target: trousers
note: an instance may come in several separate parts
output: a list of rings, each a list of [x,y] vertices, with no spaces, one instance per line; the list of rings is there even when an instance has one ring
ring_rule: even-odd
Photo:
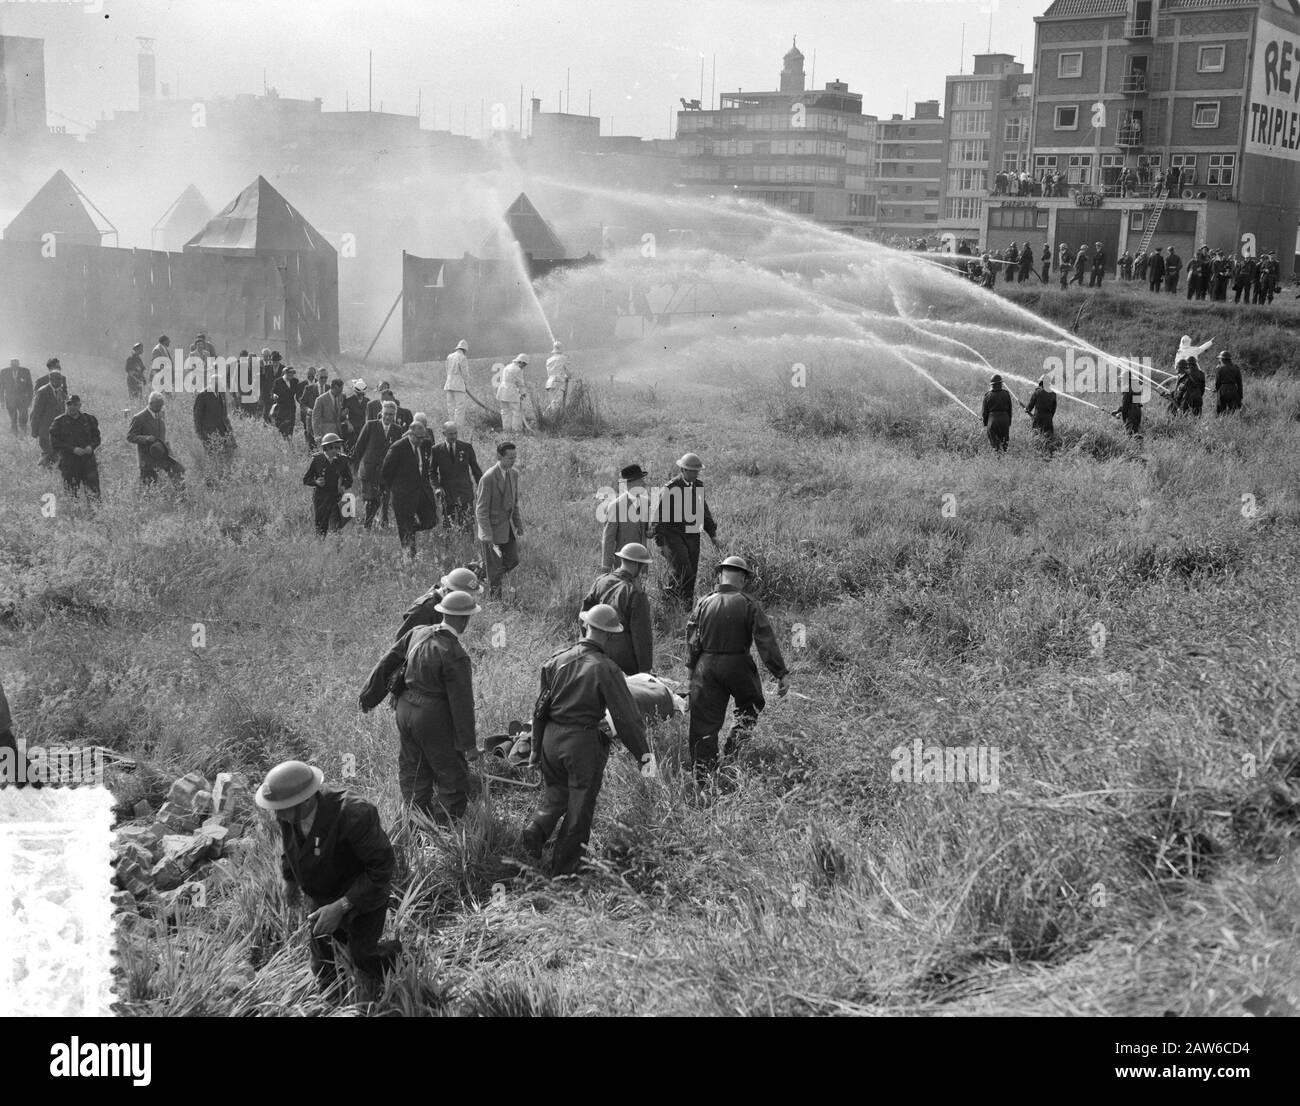
[[[468,401],[467,392],[449,390],[444,392],[448,420],[456,423],[458,427],[464,425],[464,417]]]
[[[446,707],[420,701],[408,692],[398,699],[396,717],[399,736],[398,781],[402,800],[435,821],[445,823],[464,814],[470,789],[468,764],[464,755],[454,744],[454,735],[447,724]]]
[[[755,662],[750,654],[705,654],[701,655],[691,673],[690,686],[690,715],[688,738],[692,763],[697,766],[712,766],[718,761],[718,736],[725,719],[729,702],[734,698],[736,722],[728,736],[724,752],[732,753],[756,722],[765,705],[765,698]]]
[[[75,496],[83,484],[94,497],[100,497],[99,472],[96,457],[92,456],[68,456],[59,458],[59,467],[65,488]]]
[[[378,909],[364,913],[352,913],[345,917],[338,930],[331,934],[312,937],[310,945],[310,965],[321,991],[327,989],[337,980],[337,968],[333,942],[345,945],[359,972],[371,977],[377,977],[390,970],[402,950],[400,941],[379,942],[387,912],[387,904]],[[314,909],[327,905],[310,900]]]
[[[596,803],[602,784],[608,753],[604,740],[595,728],[561,726],[551,723],[545,731],[540,758],[540,766],[545,788],[541,801],[523,835],[524,847],[537,856],[562,819],[563,823],[553,851],[552,870],[554,875],[572,874],[581,867],[585,847],[589,841]]]
[[[499,595],[503,578],[519,564],[517,542],[513,534],[507,542],[498,543],[501,550],[500,557],[495,553],[492,542],[482,542],[484,561],[487,571],[490,595]]]
[[[670,529],[664,529],[661,550],[668,564],[663,586],[666,595],[677,600],[688,610],[693,606],[694,601],[700,551],[700,534]]]

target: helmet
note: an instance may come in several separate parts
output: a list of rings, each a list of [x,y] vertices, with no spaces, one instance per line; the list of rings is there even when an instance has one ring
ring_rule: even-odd
[[[732,555],[726,558],[717,565],[715,571],[719,572],[725,569],[731,569],[742,571],[747,575],[751,575],[752,571],[744,558]]]
[[[460,351],[468,351],[468,344],[465,339],[461,339],[455,348]]]
[[[521,365],[526,365],[528,362],[528,358],[526,354],[520,353],[514,360]]]
[[[298,805],[316,793],[323,784],[324,775],[321,769],[296,760],[281,763],[271,769],[254,797],[256,803],[260,808],[268,810],[279,810]]]
[[[701,460],[697,454],[687,452],[676,463],[678,468],[697,471],[701,470],[703,466]]]
[[[471,615],[478,612],[483,608],[479,607],[472,596],[462,591],[452,591],[445,596],[441,602],[435,605],[435,610],[445,615]]]
[[[553,352],[561,352],[563,347],[561,342],[558,340],[553,341]]]
[[[325,434],[321,440],[321,445],[322,449],[335,444],[342,445],[342,439],[336,434],[331,432]]]
[[[612,633],[621,633],[623,629],[617,613],[612,606],[605,604],[596,604],[589,610],[581,613],[579,617],[585,623],[593,628]]]
[[[367,386],[363,379],[357,379],[352,381],[352,386],[355,392],[360,393],[366,392]]]
[[[438,582],[443,586],[456,591],[471,592],[479,590],[480,582],[476,574],[468,568],[460,567],[453,569]]]
[[[652,564],[652,559],[647,548],[641,543],[632,542],[625,545],[615,553],[618,558],[644,564]]]

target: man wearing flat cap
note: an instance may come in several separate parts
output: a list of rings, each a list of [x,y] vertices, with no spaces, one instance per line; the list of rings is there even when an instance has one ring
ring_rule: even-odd
[[[288,905],[295,906],[304,894],[310,907],[311,967],[322,992],[337,982],[334,942],[346,945],[353,964],[371,982],[391,968],[401,951],[400,941],[380,941],[395,867],[394,851],[373,804],[346,791],[325,786],[322,770],[299,761],[287,761],[272,768],[254,797],[258,806],[274,813],[283,839],[281,867]]]
[[[101,434],[95,417],[82,411],[80,396],[72,395],[67,398],[64,413],[54,419],[49,432],[51,447],[58,459],[58,466],[66,489],[75,496],[84,484],[90,495],[96,498],[100,496],[99,471],[95,454],[101,443]]]
[[[630,464],[620,469],[620,481],[624,488],[614,500],[602,503],[600,519],[603,523],[602,534],[601,569],[607,573],[613,571],[616,551],[632,543],[649,546],[650,499],[646,482],[649,474],[638,464]]]

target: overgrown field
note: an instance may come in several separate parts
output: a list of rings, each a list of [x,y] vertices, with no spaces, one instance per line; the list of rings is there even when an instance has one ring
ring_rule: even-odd
[[[523,438],[519,461],[527,531],[513,599],[487,604],[464,638],[474,660],[481,735],[499,732],[531,709],[539,663],[574,634],[576,608],[599,563],[594,493],[633,459],[663,479],[684,449],[701,453],[723,550],[749,556],[803,698],[771,699],[733,789],[703,801],[683,770],[684,726],[654,733],[664,780],[643,782],[625,752],[611,758],[592,842],[595,873],[551,882],[522,868],[518,837],[535,793],[495,786],[460,832],[423,845],[401,827],[392,712],[359,713],[355,697],[407,604],[442,572],[437,541],[403,568],[393,531],[318,539],[311,528],[305,447],[253,422],[237,424],[239,458],[229,480],[208,472],[193,443],[187,397],[167,409],[192,476],[183,493],[139,491],[118,364],[63,357],[73,385],[105,431],[103,506],[69,502],[36,463],[36,443],[0,434],[0,668],[22,738],[109,746],[141,762],[112,778],[122,812],[187,769],[242,771],[254,779],[282,757],[311,758],[337,783],[348,753],[357,761],[351,785],[378,803],[404,867],[388,926],[410,953],[369,1012],[421,1014],[1245,1014],[1247,1001],[1300,1011],[1300,864],[1295,853],[1300,774],[1300,391],[1286,339],[1235,318],[1234,352],[1249,349],[1246,410],[1230,420],[1175,421],[1153,403],[1142,442],[1128,440],[1115,420],[1063,402],[1060,452],[1046,461],[1018,414],[1009,455],[992,456],[976,420],[918,380],[879,377],[851,347],[750,339],[741,355],[721,341],[693,355],[574,354],[574,368],[591,382],[600,434]],[[173,928],[149,922],[122,936],[121,1010],[152,1015],[327,1013],[309,974],[302,918],[285,910],[269,824],[250,863]],[[898,747],[988,746],[999,754],[998,786],[891,780]],[[1100,298],[1080,322],[1081,333],[1119,354],[1143,354],[1117,326],[1128,301]],[[405,406],[431,406],[442,380],[438,367],[390,372]],[[659,671],[683,679],[682,617],[661,613],[656,644]],[[1163,361],[1185,331],[1217,332],[1179,302],[1153,341]],[[975,407],[984,379],[947,373],[942,380]],[[1010,353],[997,367],[1038,376],[1030,352]],[[481,426],[474,440],[486,465],[497,433]],[[789,364],[807,365],[807,387],[791,388]],[[41,515],[43,493],[57,493],[55,517]],[[701,587],[718,555],[707,549]]]

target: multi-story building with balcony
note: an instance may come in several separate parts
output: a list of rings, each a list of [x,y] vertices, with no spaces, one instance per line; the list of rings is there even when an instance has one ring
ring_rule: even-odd
[[[676,115],[680,181],[692,189],[753,199],[852,233],[865,234],[875,222],[875,196],[868,186],[875,174],[876,118],[862,113],[862,96],[837,79],[820,91],[806,89],[802,54],[794,45],[784,58],[779,91],[723,93],[716,110],[702,109],[698,101],[690,102]]]
[[[1039,237],[1074,246],[1101,241],[1111,262],[1122,252],[1174,245],[1185,258],[1202,243],[1231,252],[1274,250],[1289,274],[1300,213],[1300,119],[1295,96],[1300,67],[1289,60],[1300,54],[1300,0],[1055,0],[1036,23],[1032,158],[1035,177],[1053,174],[1062,178],[1057,194],[990,200],[985,214],[986,244],[996,250],[1027,235],[1006,225],[1010,212]]]
[[[913,117],[905,119],[899,114],[879,122],[876,186],[877,202],[876,228],[878,236],[932,237],[938,233],[945,126],[938,99],[916,103]]]
[[[975,54],[972,73],[947,76],[945,96],[945,137],[940,194],[939,233],[975,243],[981,241],[985,201],[990,193],[998,194],[999,173],[1004,181],[1028,169],[1030,160],[1032,77],[1024,72],[1024,66],[1008,53]],[[1019,189],[1008,184],[1003,192],[1018,194]]]

